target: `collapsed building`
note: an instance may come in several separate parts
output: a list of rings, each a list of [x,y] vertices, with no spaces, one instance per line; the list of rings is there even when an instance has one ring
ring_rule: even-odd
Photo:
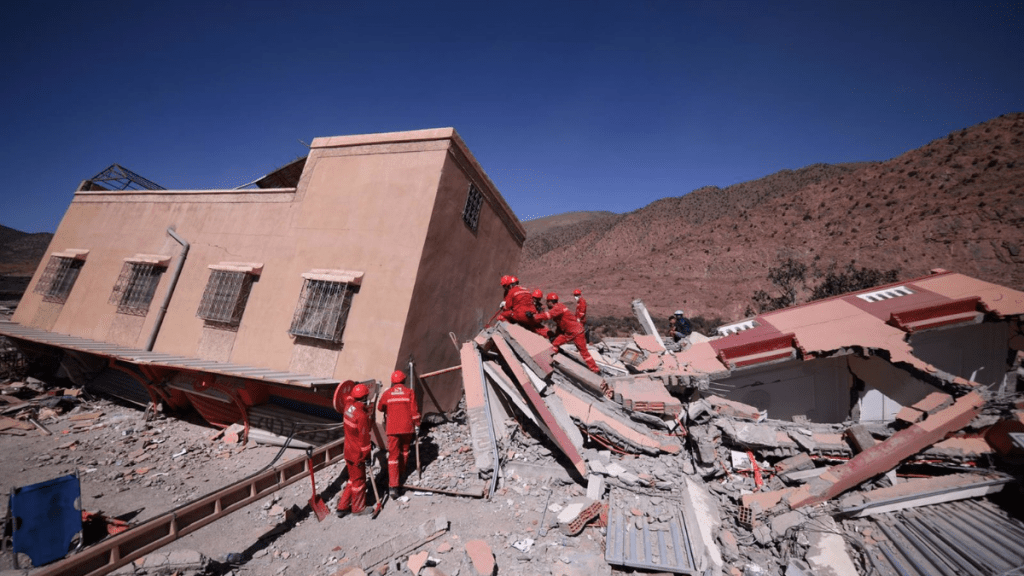
[[[726,562],[751,561],[772,573],[856,574],[873,570],[884,574],[995,573],[1024,566],[1024,523],[984,503],[943,504],[994,493],[1019,482],[1024,434],[1024,402],[1018,392],[1024,380],[1024,293],[943,270],[935,270],[928,276],[801,305],[722,326],[712,339],[696,333],[681,346],[662,341],[641,301],[632,303],[645,333],[599,343],[594,353],[603,375],[591,375],[573,350],[552,351],[546,340],[517,326],[500,324],[463,345],[462,366],[475,466],[484,477],[501,473],[502,457],[512,444],[510,421],[529,427],[556,447],[567,470],[588,488],[589,503],[600,503],[611,486],[605,508],[583,505],[569,523],[584,524],[598,517],[607,526],[606,559],[620,565],[687,574],[718,573]],[[935,519],[952,515],[997,527],[974,532]],[[940,542],[962,540],[969,553],[949,552]],[[780,558],[758,551],[785,545],[784,564],[772,566]],[[872,517],[870,521],[837,524],[833,518]],[[796,547],[790,529],[807,530]],[[516,463],[505,461],[506,475],[516,476]],[[856,561],[845,541],[865,552]],[[1003,553],[1007,544],[1015,542],[1018,552]],[[638,509],[647,523],[633,521]],[[895,519],[891,513],[914,508]],[[611,452],[635,457],[616,459]]]
[[[607,563],[619,567],[687,574],[996,574],[1023,567],[1024,523],[984,496],[1019,487],[1023,440],[1024,293],[947,271],[763,314],[721,327],[710,337],[695,333],[680,346],[663,340],[641,301],[632,303],[643,332],[590,346],[602,374],[591,374],[573,346],[553,351],[548,340],[511,323],[490,325],[501,275],[515,270],[526,233],[453,129],[314,139],[309,154],[240,189],[168,191],[116,165],[81,184],[12,321],[0,321],[0,330],[36,364],[49,362],[77,384],[152,407],[193,408],[210,424],[223,428],[238,424],[264,442],[309,425],[319,467],[338,460],[339,427],[319,426],[340,420],[334,397],[345,380],[370,381],[395,369],[409,369],[424,412],[449,415],[464,406],[473,472],[483,486],[472,494],[432,483],[430,467],[409,488],[480,498],[528,480],[585,486],[587,492],[542,519],[538,537],[557,525],[565,535],[601,525]],[[233,496],[227,512],[264,493],[271,480],[250,480],[253,496]],[[378,549],[356,557],[367,571],[391,559]],[[124,564],[138,549],[119,547],[102,570]],[[297,479],[304,469],[290,464],[268,472]],[[188,510],[194,526],[214,519],[212,512]],[[116,545],[135,540],[128,532]]]
[[[308,154],[242,188],[226,190],[167,190],[117,165],[80,184],[42,262],[10,322],[0,323],[0,334],[11,339],[37,364],[48,360],[73,381],[142,404],[194,407],[210,424],[224,426],[240,421],[287,433],[289,421],[339,419],[331,399],[341,380],[371,380],[412,365],[421,373],[458,362],[458,352],[449,340],[469,337],[487,322],[501,296],[496,278],[516,268],[526,231],[456,132],[449,128],[369,135],[316,138]],[[450,412],[463,394],[457,374],[446,373],[421,383],[426,412]]]

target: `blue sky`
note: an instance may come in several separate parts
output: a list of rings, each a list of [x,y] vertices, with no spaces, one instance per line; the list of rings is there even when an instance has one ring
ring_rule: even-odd
[[[29,232],[54,231],[80,181],[117,162],[168,188],[228,188],[241,185],[304,154],[313,137],[455,126],[521,220],[576,210],[632,211],[662,197],[678,196],[705,185],[725,186],[808,164],[888,159],[959,129],[1024,108],[1024,4],[1017,2],[443,2],[95,2],[18,2],[5,8],[0,100],[2,134],[0,224]]]

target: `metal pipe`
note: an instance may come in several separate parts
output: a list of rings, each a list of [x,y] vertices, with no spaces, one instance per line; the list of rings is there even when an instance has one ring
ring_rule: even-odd
[[[461,492],[442,489],[419,486],[401,485],[404,490],[413,491],[413,492],[418,491],[434,493],[453,496],[479,498],[483,498],[484,496],[483,491],[477,492]]]
[[[183,247],[181,251],[162,303],[157,315],[145,348],[146,351],[152,351],[158,334],[182,269],[191,244],[175,233],[174,229],[169,227],[166,232]]]
[[[424,374],[418,376],[419,379],[426,379],[435,376],[451,372],[462,369],[462,364],[431,372]]]

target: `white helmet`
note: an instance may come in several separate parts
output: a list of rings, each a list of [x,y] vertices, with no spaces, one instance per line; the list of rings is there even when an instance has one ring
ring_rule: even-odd
[[[674,315],[681,317],[684,315],[683,311],[681,310],[676,310],[674,313]]]

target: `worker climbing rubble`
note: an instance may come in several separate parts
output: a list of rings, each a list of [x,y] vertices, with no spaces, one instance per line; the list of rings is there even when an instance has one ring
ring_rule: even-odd
[[[344,413],[344,454],[349,480],[338,502],[337,509],[337,517],[343,517],[351,513],[358,515],[370,513],[372,509],[366,508],[366,463],[371,454],[370,431],[370,422],[365,401],[369,393],[368,388],[362,384],[357,384],[351,390]]]
[[[534,320],[528,313],[534,313],[535,307],[531,293],[525,288],[519,285],[519,280],[516,276],[506,275],[501,278],[501,283],[505,291],[505,298],[503,302],[503,309],[498,315],[499,320],[516,323],[544,337],[549,337],[548,329],[539,322]]]
[[[386,416],[386,426],[390,497],[395,498],[399,497],[398,489],[406,467],[412,440],[419,431],[420,417],[414,392],[405,386],[406,375],[403,371],[397,370],[391,374],[391,387],[382,394],[377,407]]]
[[[560,303],[557,293],[548,293],[547,299],[548,311],[540,314],[529,313],[528,316],[537,321],[552,320],[556,323],[556,330],[555,337],[552,343],[553,349],[556,353],[560,346],[571,341],[576,344],[581,356],[590,370],[595,373],[600,374],[600,370],[588,351],[584,336],[584,328],[564,304]]]

